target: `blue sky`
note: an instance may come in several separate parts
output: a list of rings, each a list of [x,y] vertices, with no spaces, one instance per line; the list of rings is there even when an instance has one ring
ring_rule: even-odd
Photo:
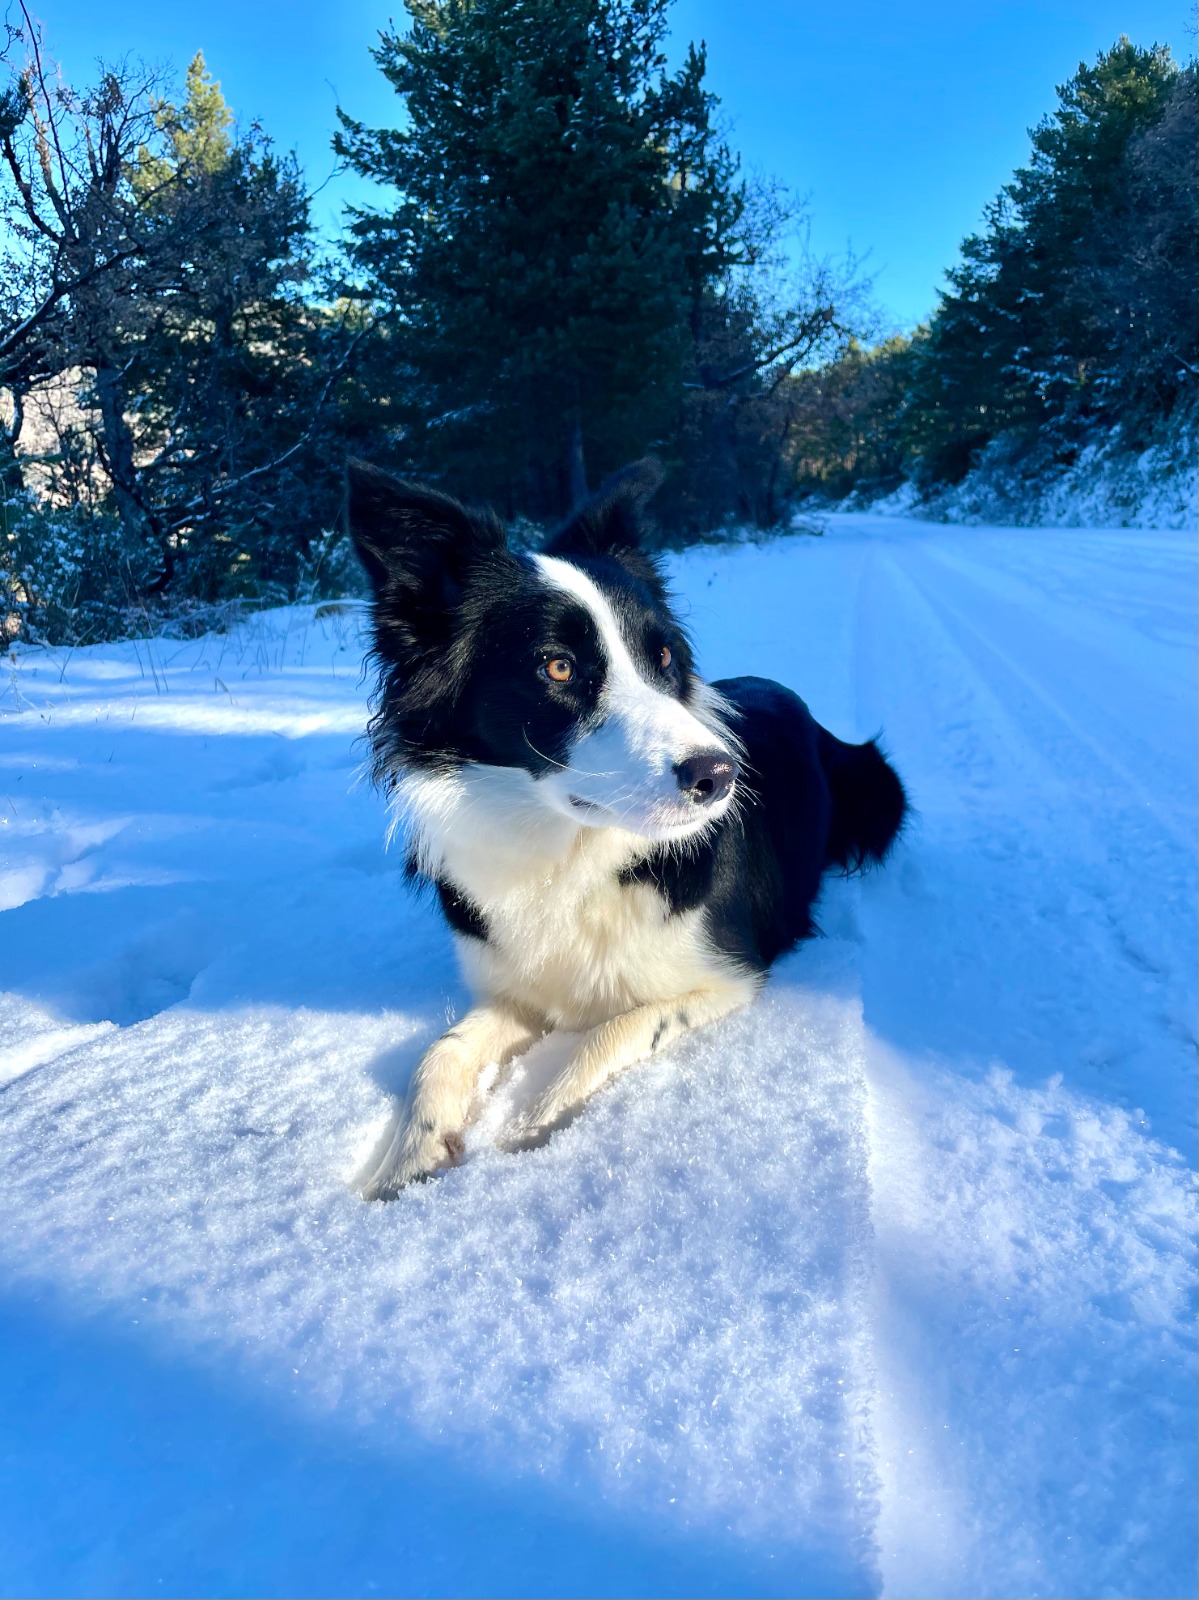
[[[804,0],[677,0],[673,15],[678,50],[691,38],[707,39],[710,77],[747,166],[776,177],[810,199],[812,248],[821,253],[852,249],[868,256],[884,315],[895,327],[909,327],[932,310],[938,285],[964,234],[977,225],[984,205],[1027,152],[1026,131],[1052,104],[1054,86],[1125,31],[1138,43],[1166,42],[1182,60],[1195,52],[1193,10],[1186,0],[868,0],[838,7]],[[387,122],[395,100],[367,52],[380,26],[403,11],[400,0],[335,0],[331,3],[215,0],[187,7],[163,1],[34,0],[51,49],[72,78],[87,74],[95,58],[135,53],[182,68],[200,48],[240,119],[258,118],[282,146],[295,147],[314,185],[334,170],[329,141],[337,102],[367,121]],[[317,203],[322,225],[334,227],[344,198],[364,190],[346,178],[329,184]]]

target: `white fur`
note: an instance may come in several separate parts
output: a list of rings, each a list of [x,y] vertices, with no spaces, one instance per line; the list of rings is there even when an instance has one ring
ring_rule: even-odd
[[[422,872],[450,881],[484,916],[489,937],[457,939],[464,973],[481,1004],[426,1054],[414,1077],[407,1112],[363,1193],[383,1195],[460,1157],[461,1132],[480,1073],[491,1061],[503,1062],[552,1027],[588,1032],[581,1048],[538,1103],[524,1134],[535,1139],[557,1123],[611,1076],[692,1026],[714,1020],[752,998],[759,980],[718,953],[707,934],[702,908],[673,917],[650,886],[620,882],[621,871],[643,853],[647,839],[686,851],[732,803],[732,796],[703,809],[680,793],[673,767],[700,750],[730,752],[736,745],[721,720],[721,697],[702,685],[693,711],[640,675],[621,633],[618,620],[595,583],[569,563],[538,555],[535,559],[547,580],[571,593],[593,615],[607,658],[606,682],[593,728],[577,741],[567,764],[538,779],[523,770],[470,764],[445,774],[400,773],[394,796],[394,824],[408,832]]]
[[[644,851],[645,839],[625,829],[596,827],[543,805],[540,782],[521,770],[469,765],[452,774],[406,777],[396,791],[423,872],[448,879],[482,912],[488,927],[487,943],[465,937],[457,942],[466,978],[480,998],[509,1001],[543,1018],[545,1026],[584,1029],[649,1001],[664,1000],[710,983],[740,982],[743,974],[730,968],[706,937],[702,909],[671,918],[660,896],[645,884],[621,884],[618,874]],[[687,839],[672,848],[687,850]]]
[[[636,666],[611,605],[590,576],[568,561],[540,555],[533,558],[546,581],[569,594],[590,613],[604,649],[607,669],[594,726],[575,742],[567,766],[538,780],[549,801],[567,814],[580,812],[577,801],[595,809],[582,815],[600,826],[618,825],[645,838],[661,841],[684,837],[721,816],[733,802],[731,793],[704,811],[680,791],[674,771],[675,765],[704,750],[729,755],[728,742],[671,694],[646,679]]]

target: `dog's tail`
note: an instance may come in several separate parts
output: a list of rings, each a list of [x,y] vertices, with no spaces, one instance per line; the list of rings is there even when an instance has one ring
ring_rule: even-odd
[[[848,872],[859,871],[870,864],[882,862],[898,836],[910,811],[903,783],[874,740],[858,745],[845,744],[821,727],[818,750],[831,793],[832,811],[826,855],[826,866],[837,866]]]

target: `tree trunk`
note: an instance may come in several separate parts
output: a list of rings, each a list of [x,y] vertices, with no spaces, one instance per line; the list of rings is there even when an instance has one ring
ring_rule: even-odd
[[[159,586],[169,583],[174,567],[173,553],[166,541],[160,537],[154,519],[140,496],[132,433],[125,416],[124,394],[119,372],[115,366],[105,363],[96,365],[96,392],[99,405],[103,462],[111,481],[119,517],[128,534],[137,542],[156,544],[159,550],[163,567]]]
[[[12,399],[13,415],[11,427],[5,427],[0,418],[0,497],[17,499],[23,495],[24,487],[23,471],[17,448],[24,421],[24,397],[14,385],[9,391]]]

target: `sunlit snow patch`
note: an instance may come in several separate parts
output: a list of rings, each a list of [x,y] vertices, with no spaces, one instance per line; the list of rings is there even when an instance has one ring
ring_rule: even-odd
[[[794,960],[758,1007],[626,1078],[544,1148],[514,1156],[477,1142],[467,1165],[386,1205],[365,1206],[344,1183],[347,1156],[385,1110],[371,1062],[407,1032],[402,1021],[260,1011],[213,1016],[178,1008],[73,1057],[69,1075],[43,1070],[11,1096],[0,1136],[6,1270],[93,1299],[138,1305],[177,1347],[217,1347],[295,1388],[295,1402],[370,1427],[382,1451],[409,1426],[457,1439],[499,1470],[546,1474],[633,1517],[733,1532],[832,1559],[853,1588],[870,1569],[875,1495],[866,1407],[869,1379],[861,1314],[869,1230],[860,1019],[831,945]]]

